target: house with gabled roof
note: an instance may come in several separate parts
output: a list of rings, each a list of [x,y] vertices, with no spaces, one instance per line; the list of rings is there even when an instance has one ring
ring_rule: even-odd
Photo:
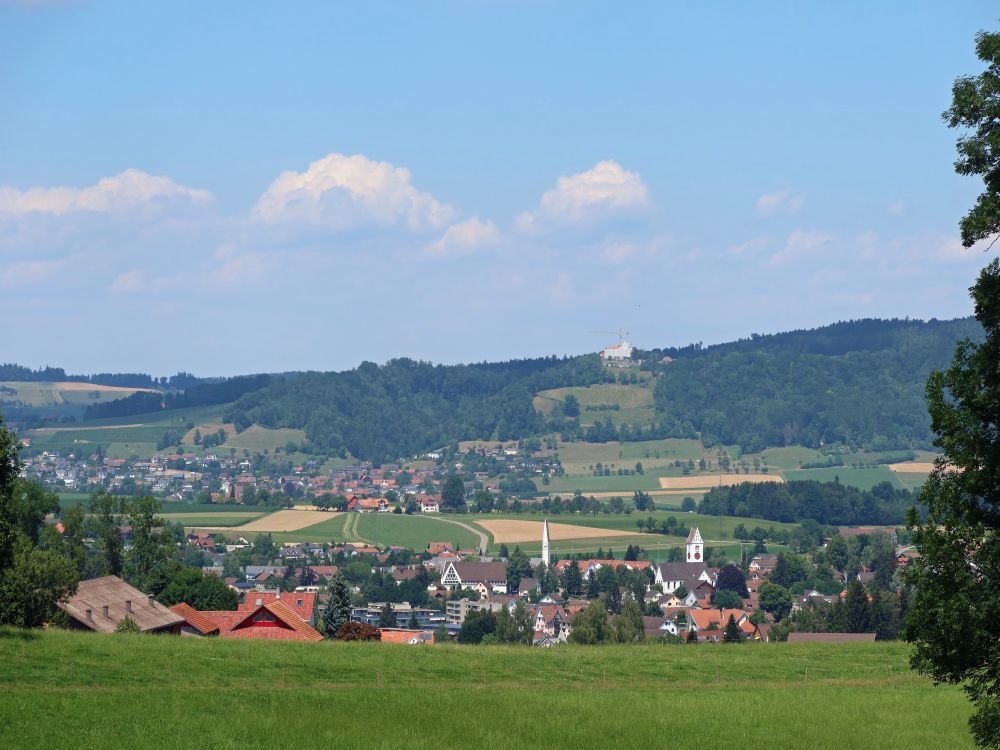
[[[219,638],[230,639],[319,641],[323,640],[323,636],[297,614],[284,600],[275,599],[267,603],[246,605],[235,611],[204,611],[197,613],[219,626]]]
[[[116,576],[111,575],[80,582],[74,595],[64,602],[57,603],[58,607],[68,615],[72,627],[107,633],[114,632],[118,624],[128,617],[138,625],[141,632],[180,633],[184,618],[146,594]]]
[[[473,588],[479,585],[495,594],[507,594],[507,581],[506,564],[501,562],[448,562],[441,576],[441,583],[450,591],[456,589]]]

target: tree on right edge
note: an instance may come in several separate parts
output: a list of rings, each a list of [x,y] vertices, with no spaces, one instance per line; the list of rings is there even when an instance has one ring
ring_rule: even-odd
[[[932,374],[926,387],[936,445],[944,451],[919,495],[928,515],[922,521],[912,508],[907,520],[920,556],[906,569],[905,578],[915,591],[903,635],[916,646],[911,664],[938,682],[961,684],[976,706],[970,724],[976,743],[984,747],[1000,747],[1000,604],[1000,262],[993,260],[981,273],[971,290],[976,317],[986,331],[983,344],[961,341],[949,370]],[[949,125],[969,131],[958,142],[957,172],[982,175],[986,188],[960,225],[963,244],[968,247],[983,239],[1000,237],[1000,34],[981,32],[976,39],[977,54],[988,66],[980,76],[959,78],[953,86],[953,105],[944,115]]]

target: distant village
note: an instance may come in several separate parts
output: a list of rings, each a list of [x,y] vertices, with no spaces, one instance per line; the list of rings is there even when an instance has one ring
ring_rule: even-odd
[[[680,643],[769,642],[776,619],[801,610],[843,605],[854,587],[873,582],[873,573],[860,571],[850,582],[840,573],[839,595],[806,590],[775,615],[761,599],[761,593],[782,563],[780,555],[756,554],[749,558],[744,572],[732,563],[716,568],[706,562],[707,552],[699,528],[690,529],[680,561],[659,563],[638,559],[632,548],[621,561],[611,555],[601,558],[553,559],[551,553],[547,518],[542,524],[541,557],[528,559],[517,548],[503,557],[480,556],[476,550],[456,549],[448,541],[432,542],[423,550],[350,544],[300,543],[276,547],[267,538],[226,540],[207,534],[188,533],[185,544],[203,561],[202,574],[220,578],[241,600],[233,610],[197,610],[185,601],[167,607],[114,575],[82,581],[75,595],[60,605],[71,627],[113,633],[127,617],[143,632],[167,632],[187,636],[249,639],[321,641],[330,616],[332,581],[346,582],[351,599],[348,626],[363,635],[356,638],[410,645],[430,645],[452,640],[480,643],[497,642],[500,618],[521,625],[517,642],[544,648],[574,641],[574,628],[606,627],[609,634],[630,627],[629,640],[657,640]],[[875,641],[875,632],[792,632],[787,640]],[[361,600],[373,577],[392,594],[380,600]],[[840,539],[886,533],[875,529],[845,529]],[[893,564],[903,568],[916,553],[899,553]],[[631,618],[623,627],[622,620],[631,611]]]

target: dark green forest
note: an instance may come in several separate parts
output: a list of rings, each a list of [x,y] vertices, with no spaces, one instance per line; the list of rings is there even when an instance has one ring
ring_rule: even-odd
[[[532,398],[541,389],[594,384],[613,378],[595,354],[572,358],[546,358],[495,363],[444,366],[404,359],[392,360],[382,367],[368,361],[355,369],[339,373],[309,373],[273,381],[269,386],[241,397],[224,416],[241,430],[255,423],[268,427],[303,428],[316,449],[374,460],[386,460],[419,453],[464,439],[516,439],[537,434],[547,429],[543,417],[533,409]]]
[[[730,487],[715,487],[708,492],[698,505],[698,511],[703,514],[761,518],[782,522],[798,522],[809,518],[826,525],[855,525],[862,524],[885,525],[903,523],[906,511],[916,503],[916,495],[908,490],[897,490],[888,482],[879,483],[868,492],[836,482],[820,482],[809,480],[783,483],[745,483]]]
[[[835,443],[881,450],[932,446],[932,438],[924,388],[931,370],[947,367],[959,339],[981,339],[983,330],[973,318],[948,321],[864,320],[837,324],[820,329],[756,337],[720,346],[651,351],[649,360],[657,362],[664,356],[674,357],[668,365],[659,365],[661,374],[655,389],[656,407],[665,429],[677,436],[701,435],[706,444],[738,444],[746,453],[772,446],[795,445],[817,446]]]
[[[367,362],[344,372],[307,372],[233,377],[212,382],[192,380],[184,391],[136,394],[128,398],[89,406],[84,419],[134,416],[163,409],[229,404],[224,417],[242,430],[253,424],[304,429],[314,451],[380,461],[414,455],[464,439],[517,439],[557,431],[565,438],[599,442],[700,436],[707,445],[737,444],[747,453],[774,446],[839,444],[879,451],[931,447],[932,440],[924,390],[930,371],[947,367],[958,339],[981,340],[983,330],[973,318],[948,321],[862,320],[838,323],[818,329],[756,336],[725,344],[639,351],[640,368],[655,373],[656,418],[648,425],[614,424],[609,417],[584,430],[577,417],[558,409],[547,419],[533,409],[532,397],[542,389],[616,382],[621,372],[603,367],[596,354],[445,366],[399,358],[382,365]],[[6,364],[9,376],[58,379],[65,373],[56,367],[37,371]],[[94,376],[103,380],[149,376]]]

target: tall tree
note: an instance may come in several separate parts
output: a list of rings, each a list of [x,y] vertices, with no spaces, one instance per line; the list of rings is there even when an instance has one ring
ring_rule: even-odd
[[[1000,265],[996,258],[983,269],[971,291],[976,317],[986,331],[984,343],[960,342],[949,370],[932,374],[926,388],[936,443],[944,453],[920,492],[920,501],[926,505],[926,516],[922,521],[914,509],[907,520],[920,556],[906,571],[906,580],[916,588],[903,635],[916,645],[911,664],[938,682],[961,683],[976,706],[969,723],[978,745],[1000,748],[1000,652],[996,647],[1000,635],[1000,524]],[[953,85],[952,106],[943,114],[948,125],[965,130],[957,145],[959,156],[954,168],[961,174],[982,176],[985,188],[959,226],[966,248],[983,239],[1000,237],[1000,33],[980,32],[976,38],[976,52],[987,68],[979,75],[959,78]]]
[[[89,509],[94,523],[97,540],[97,544],[101,557],[103,575],[120,575],[123,568],[124,545],[117,519],[117,515],[120,511],[121,504],[119,499],[104,490],[91,495]]]
[[[870,632],[872,626],[871,617],[871,609],[866,590],[859,580],[853,579],[847,587],[847,595],[845,599],[845,628],[847,632],[855,633]]]
[[[125,556],[124,571],[128,582],[147,593],[157,595],[170,580],[164,567],[172,552],[172,542],[164,527],[164,520],[156,515],[161,509],[160,501],[148,496],[141,496],[123,503],[124,516],[132,527],[132,546]]]
[[[454,475],[449,475],[445,480],[441,490],[442,502],[442,508],[456,512],[464,512],[467,508],[465,500],[465,488],[461,477]]]
[[[350,621],[351,607],[351,595],[347,582],[339,572],[331,578],[329,585],[329,597],[324,616],[324,627],[327,638],[335,638],[343,625]]]
[[[562,585],[568,596],[579,596],[582,590],[582,577],[576,560],[569,560],[565,565],[562,576]]]
[[[730,562],[722,568],[717,577],[716,590],[728,590],[732,591],[742,598],[747,598],[749,594],[746,583],[746,575],[740,567]]]
[[[742,632],[736,622],[734,616],[730,614],[723,633],[723,643],[742,643],[744,639],[743,640]]]

